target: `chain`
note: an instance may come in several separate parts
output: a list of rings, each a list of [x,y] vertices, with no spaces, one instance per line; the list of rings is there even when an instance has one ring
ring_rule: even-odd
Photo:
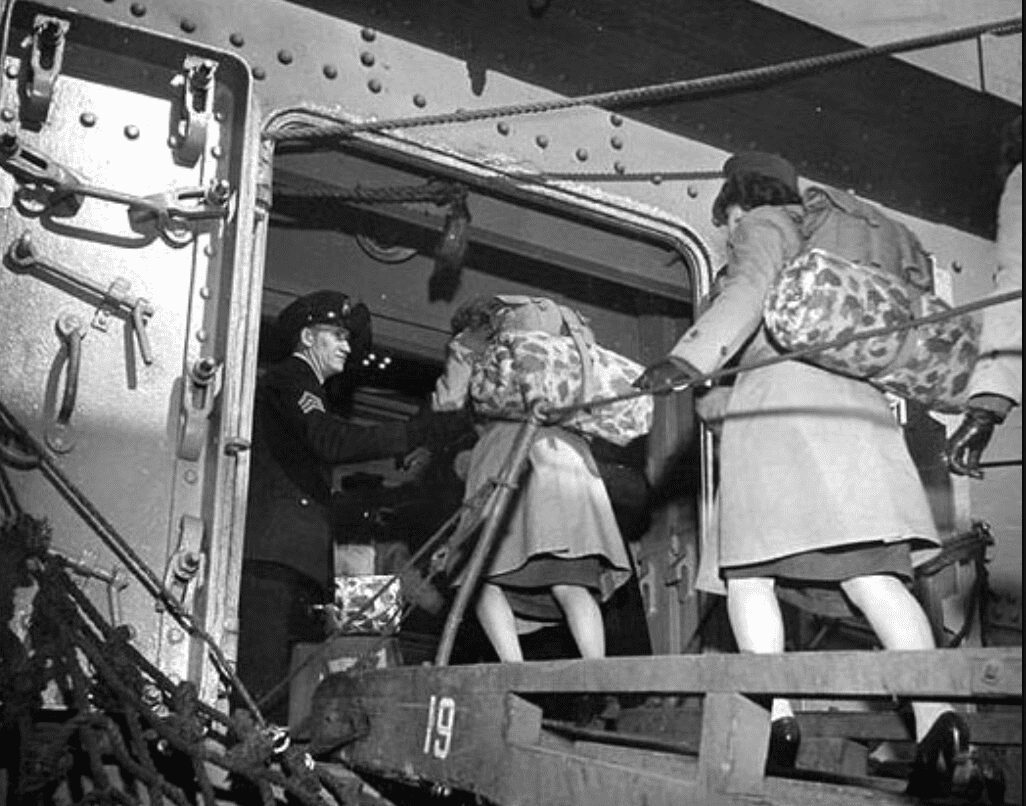
[[[328,140],[347,137],[360,133],[469,122],[554,111],[586,106],[613,108],[640,103],[670,100],[728,90],[736,90],[815,72],[876,57],[918,50],[975,38],[985,34],[1004,35],[1022,31],[1022,18],[1016,18],[875,45],[710,76],[574,97],[420,116],[411,116],[372,121],[354,122],[326,113],[320,113],[321,122],[310,122],[310,114],[286,110],[271,119],[268,126],[270,139],[278,142]]]

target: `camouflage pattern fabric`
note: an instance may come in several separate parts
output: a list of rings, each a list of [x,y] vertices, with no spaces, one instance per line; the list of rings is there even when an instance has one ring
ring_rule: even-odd
[[[764,303],[764,320],[771,336],[783,350],[800,350],[871,329],[900,324],[949,309],[947,304],[933,295],[913,287],[894,274],[877,267],[856,263],[818,249],[806,250],[780,272]],[[879,388],[943,412],[958,412],[964,408],[968,383],[978,352],[979,324],[971,315],[964,315],[929,325],[862,340],[808,358],[810,363],[871,382]]]
[[[581,402],[583,382],[581,353],[572,338],[540,331],[508,330],[497,334],[474,364],[469,387],[469,393],[475,413],[498,418],[522,417],[538,400],[556,408]],[[651,397],[644,396],[597,408],[591,412],[580,412],[560,424],[568,429],[603,438],[617,445],[624,445],[651,431],[653,406]],[[590,400],[610,397],[634,391],[631,385],[644,369],[641,365],[605,348],[590,343],[586,348],[590,368]]]
[[[392,575],[351,575],[335,577],[335,599],[333,616],[335,632],[349,635],[390,633],[398,630],[402,599],[399,579]],[[367,607],[369,603],[386,584],[386,589]]]

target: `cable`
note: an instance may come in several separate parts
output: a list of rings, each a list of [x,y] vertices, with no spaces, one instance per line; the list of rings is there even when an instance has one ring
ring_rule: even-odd
[[[421,116],[412,116],[373,121],[351,122],[329,115],[330,124],[314,125],[304,121],[291,110],[283,110],[270,118],[267,125],[270,139],[279,142],[347,137],[357,133],[459,123],[561,110],[585,106],[611,108],[644,102],[667,100],[731,89],[736,89],[801,75],[872,58],[923,49],[979,37],[985,34],[1003,35],[1022,31],[1022,18],[1017,17],[1001,21],[966,27],[874,46],[867,46],[765,66],[698,78],[581,96]]]

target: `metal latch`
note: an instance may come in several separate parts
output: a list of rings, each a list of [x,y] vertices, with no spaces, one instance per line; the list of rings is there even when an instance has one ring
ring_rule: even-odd
[[[22,117],[27,121],[39,124],[46,121],[54,92],[54,88],[62,67],[66,38],[70,25],[67,21],[43,15],[36,15],[33,25],[32,41],[28,72],[24,86],[24,97],[22,105]]]
[[[74,449],[76,441],[74,431],[70,422],[77,398],[81,362],[82,342],[86,334],[84,323],[74,313],[65,313],[58,317],[56,328],[67,349],[67,364],[65,372],[65,383],[60,406],[55,420],[46,427],[45,440],[50,449],[57,453],[67,453]]]
[[[7,250],[7,262],[15,269],[25,271],[34,270],[48,274],[74,293],[85,292],[100,299],[92,324],[95,329],[106,332],[110,313],[122,313],[130,323],[137,342],[140,357],[145,365],[152,365],[154,358],[146,328],[149,320],[155,313],[155,309],[147,299],[130,296],[130,284],[125,278],[117,277],[107,287],[79,271],[40,257],[36,252],[29,233],[25,231]]]
[[[214,77],[217,67],[217,62],[191,55],[184,58],[183,71],[172,80],[172,84],[182,88],[181,113],[170,140],[176,152],[177,161],[188,166],[194,165],[202,154],[207,138],[207,130],[212,113],[215,90]]]
[[[189,461],[195,461],[199,459],[207,437],[210,416],[216,397],[220,366],[213,358],[205,357],[195,363],[184,380],[182,413],[177,454],[179,458]]]
[[[121,625],[123,620],[120,593],[129,586],[130,580],[118,566],[113,566],[108,570],[102,568],[84,558],[80,560],[74,559],[66,553],[55,548],[49,548],[48,553],[75,574],[86,579],[97,579],[106,585],[110,623],[115,627]]]
[[[189,515],[182,515],[179,524],[179,537],[176,549],[169,559],[164,578],[164,587],[179,603],[185,604],[187,591],[193,580],[200,574],[203,564],[203,542],[205,525],[202,519]]]
[[[158,234],[171,246],[183,246],[192,241],[200,224],[228,218],[232,191],[230,183],[224,179],[214,179],[206,186],[185,187],[146,196],[139,196],[89,183],[41,151],[23,145],[13,133],[0,134],[0,167],[12,174],[21,184],[18,194],[18,202],[31,213],[68,216],[76,214],[85,196],[127,206],[130,223],[137,224],[155,224]]]

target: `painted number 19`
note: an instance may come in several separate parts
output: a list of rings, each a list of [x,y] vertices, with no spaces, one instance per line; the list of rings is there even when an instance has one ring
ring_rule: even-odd
[[[452,741],[456,709],[455,701],[449,697],[438,697],[432,695],[429,702],[429,708],[423,750],[424,754],[429,754],[439,759],[445,759],[450,752]]]

